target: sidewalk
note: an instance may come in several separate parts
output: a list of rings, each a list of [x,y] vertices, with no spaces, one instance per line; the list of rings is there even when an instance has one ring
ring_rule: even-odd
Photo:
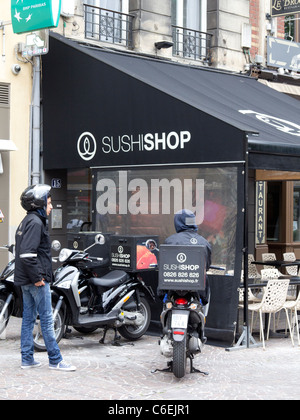
[[[12,318],[6,332],[7,340],[0,340],[0,400],[127,400],[166,400],[179,402],[186,400],[241,400],[245,399],[256,400],[284,399],[299,400],[300,378],[300,350],[295,339],[295,348],[292,347],[290,339],[271,339],[267,344],[266,352],[261,347],[231,352],[227,352],[222,348],[206,346],[202,354],[195,358],[195,368],[209,372],[209,376],[205,377],[200,374],[188,374],[180,380],[175,378],[172,373],[150,373],[157,368],[161,369],[166,367],[166,359],[159,354],[158,337],[145,336],[133,345],[114,347],[109,344],[101,345],[98,340],[102,337],[101,329],[90,335],[83,336],[72,329],[69,339],[63,339],[59,345],[65,360],[77,366],[77,372],[59,372],[48,370],[47,353],[37,353],[35,359],[42,362],[42,367],[31,370],[20,370],[20,332],[21,320]],[[122,338],[121,343],[126,343]]]

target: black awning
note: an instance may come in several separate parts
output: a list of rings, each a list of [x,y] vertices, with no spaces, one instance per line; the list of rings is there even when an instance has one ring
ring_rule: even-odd
[[[300,169],[300,102],[263,85],[249,77],[142,57],[134,54],[115,52],[93,47],[80,45],[57,34],[51,34],[50,53],[43,58],[44,158],[45,169],[66,167],[66,157],[69,167],[171,164],[181,164],[242,162],[245,158],[245,134],[249,135],[249,168],[296,170]]]

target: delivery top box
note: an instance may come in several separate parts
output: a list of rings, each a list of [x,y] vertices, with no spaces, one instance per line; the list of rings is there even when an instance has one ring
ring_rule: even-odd
[[[159,284],[158,288],[161,290],[172,290],[205,291],[206,266],[205,251],[205,246],[193,246],[171,245],[160,245],[159,268]]]
[[[110,239],[110,246],[111,268],[114,269],[120,269],[126,271],[132,272],[150,270],[155,270],[158,266],[158,256],[159,252],[158,247],[158,236],[125,235],[124,236],[118,235],[113,235]]]

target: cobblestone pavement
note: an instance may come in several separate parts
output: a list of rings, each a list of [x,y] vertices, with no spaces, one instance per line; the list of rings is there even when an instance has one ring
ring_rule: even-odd
[[[267,344],[267,349],[257,348],[228,352],[223,348],[206,345],[202,354],[196,357],[195,364],[196,368],[209,372],[209,376],[188,373],[183,379],[176,379],[173,374],[160,372],[152,373],[153,369],[166,367],[166,360],[159,352],[158,337],[146,336],[133,344],[115,348],[109,344],[101,345],[98,340],[102,337],[101,329],[90,335],[83,336],[73,330],[68,339],[63,339],[59,345],[66,361],[77,366],[77,372],[57,372],[48,369],[47,353],[36,353],[36,360],[42,362],[42,367],[31,370],[20,370],[20,320],[12,318],[6,332],[6,340],[0,340],[0,400],[142,400],[171,400],[175,401],[196,400],[228,400],[237,399],[260,400],[281,399],[298,400],[300,395],[300,349],[297,345],[297,339],[293,349],[290,339],[271,339]],[[122,338],[121,343],[126,343]]]

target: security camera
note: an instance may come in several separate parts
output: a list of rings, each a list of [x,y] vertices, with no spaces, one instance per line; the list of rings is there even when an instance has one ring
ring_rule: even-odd
[[[17,64],[13,64],[11,68],[11,69],[13,73],[13,74],[18,75],[21,71],[21,66]]]

